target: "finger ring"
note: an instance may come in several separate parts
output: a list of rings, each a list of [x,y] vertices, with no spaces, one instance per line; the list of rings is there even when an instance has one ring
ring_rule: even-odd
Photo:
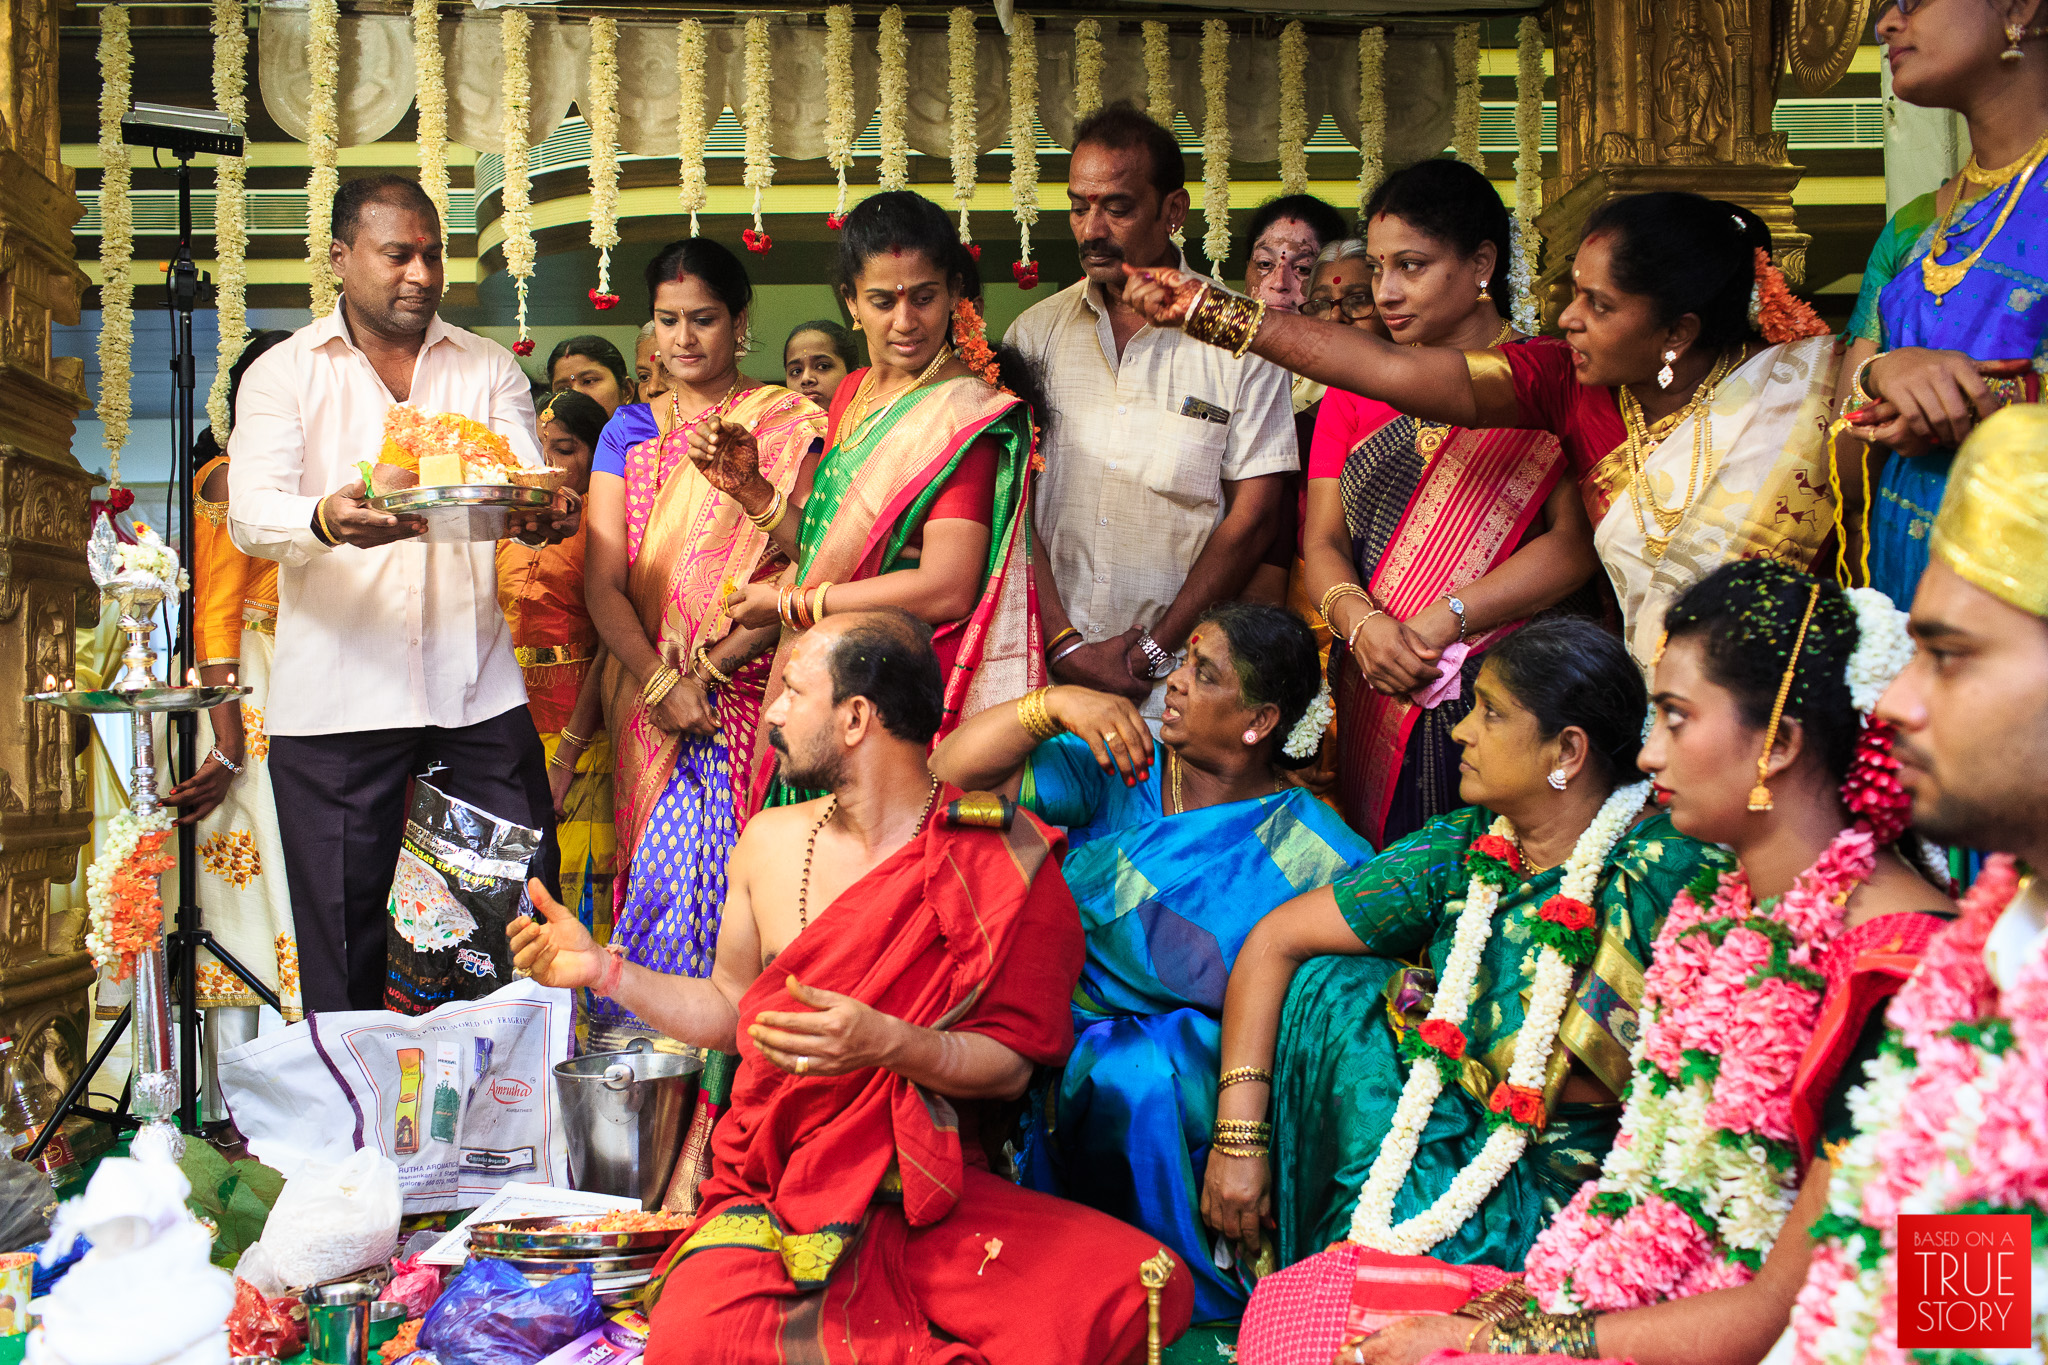
[[[800,1076],[807,1075],[811,1060],[808,1056],[800,1055],[797,1059],[795,1074]]]
[[[1114,732],[1104,732],[1101,737],[1106,744],[1111,743],[1116,743],[1120,741],[1121,736]]]

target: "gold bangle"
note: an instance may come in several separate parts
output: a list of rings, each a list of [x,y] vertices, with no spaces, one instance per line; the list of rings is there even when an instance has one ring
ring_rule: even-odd
[[[1531,1310],[1532,1300],[1526,1287],[1517,1281],[1496,1288],[1473,1298],[1456,1310],[1459,1315],[1478,1318],[1498,1326],[1514,1321]]]
[[[1585,1359],[1598,1358],[1594,1313],[1581,1312],[1561,1315],[1535,1314],[1497,1325],[1488,1343],[1488,1353],[1506,1355],[1533,1355],[1552,1354]]]
[[[1212,286],[1197,299],[1183,324],[1183,331],[1198,340],[1231,350],[1234,357],[1241,358],[1255,339],[1265,312],[1265,303]]]
[[[1334,624],[1332,614],[1337,603],[1354,596],[1372,606],[1376,605],[1368,592],[1356,583],[1341,582],[1334,585],[1325,593],[1318,606],[1318,613],[1326,624]]]
[[[564,725],[558,729],[558,737],[561,742],[574,744],[578,749],[587,749],[591,742],[589,738],[576,735]]]
[[[1243,1145],[1221,1142],[1214,1142],[1211,1147],[1212,1151],[1228,1156],[1250,1159],[1263,1159],[1269,1155],[1270,1150],[1267,1146]]]
[[[326,516],[325,507],[328,497],[323,495],[316,503],[316,517],[322,532],[330,546],[337,546],[342,543],[331,527]]]
[[[1227,1069],[1219,1078],[1218,1087],[1219,1092],[1236,1084],[1247,1082],[1260,1082],[1271,1083],[1273,1079],[1273,1072],[1263,1068],[1248,1066]]]
[[[720,671],[712,661],[707,647],[700,644],[693,655],[693,674],[698,667],[720,686],[731,686],[733,679]]]
[[[1213,1136],[1220,1141],[1243,1141],[1260,1142],[1270,1139],[1273,1125],[1264,1121],[1218,1120],[1214,1126]]]
[[[759,515],[749,512],[744,513],[757,529],[770,533],[778,526],[787,512],[788,502],[786,495],[779,489],[773,489],[771,502],[767,510]]]
[[[826,615],[826,592],[835,584],[828,580],[812,591],[810,605],[811,624],[814,625]]]
[[[1041,743],[1061,733],[1064,727],[1052,718],[1045,703],[1045,695],[1051,691],[1050,685],[1027,693],[1017,701],[1016,708],[1018,722],[1036,743]]]
[[[648,681],[643,688],[642,695],[643,704],[650,710],[658,706],[679,681],[681,676],[678,670],[664,664]]]
[[[1482,1319],[1476,1321],[1460,1349],[1463,1354],[1470,1354],[1481,1332],[1486,1330],[1493,1324],[1486,1320]],[[1459,1316],[1464,1316],[1461,1310]]]
[[[791,631],[801,631],[802,627],[794,617],[792,600],[796,589],[786,586],[778,589],[778,615],[783,624]]]
[[[1869,388],[1867,382],[1871,368],[1880,355],[1873,354],[1858,365],[1852,373],[1851,378],[1850,411],[1857,411],[1871,406],[1880,401],[1880,397]]]

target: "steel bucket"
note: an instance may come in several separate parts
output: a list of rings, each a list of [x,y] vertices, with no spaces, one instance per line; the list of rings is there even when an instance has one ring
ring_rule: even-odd
[[[703,1062],[701,1056],[654,1052],[646,1039],[638,1039],[633,1050],[589,1054],[556,1064],[554,1073],[566,1138],[572,1186],[580,1190],[639,1199],[644,1210],[656,1209],[663,1198],[691,1116]]]

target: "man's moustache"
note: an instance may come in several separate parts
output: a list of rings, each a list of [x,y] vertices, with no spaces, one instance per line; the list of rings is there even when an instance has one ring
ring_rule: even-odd
[[[1124,254],[1111,239],[1093,239],[1082,243],[1081,254],[1088,256],[1104,256],[1120,260]]]
[[[768,741],[771,747],[784,757],[788,757],[788,749],[780,728],[772,725],[767,730]]]

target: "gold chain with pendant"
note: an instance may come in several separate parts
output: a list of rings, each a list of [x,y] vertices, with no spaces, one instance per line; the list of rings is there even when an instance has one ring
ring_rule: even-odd
[[[840,444],[845,445],[854,440],[867,416],[867,410],[877,384],[878,366],[871,366],[857,391],[840,428]],[[891,397],[876,414],[876,419],[885,414],[902,398],[925,385],[954,356],[951,344],[942,344],[932,360],[910,385]]]
[[[1715,469],[1710,407],[1719,385],[1733,369],[1740,350],[1723,352],[1684,408],[1654,424],[1647,423],[1641,404],[1626,385],[1619,389],[1619,404],[1627,435],[1623,450],[1629,474],[1629,491],[1634,513],[1651,560],[1661,559],[1696,498],[1712,485]],[[1650,487],[1645,462],[1664,437],[1697,413],[1698,420],[1695,424],[1691,462],[1685,491],[1676,507],[1664,507]],[[1644,514],[1646,504],[1660,534],[1652,532]]]
[[[1945,265],[1937,259],[1947,247],[1947,234],[1963,198],[1962,185],[1958,185],[1935,227],[1928,252],[1921,260],[1922,282],[1939,306],[1947,293],[1958,286],[2005,226],[2038,167],[2048,155],[2048,131],[2022,157],[2002,168],[1987,171],[1978,164],[1974,153],[1962,171],[1963,179],[1991,190],[2016,181],[1983,241],[1962,259]]]
[[[1415,443],[1415,447],[1425,467],[1432,461],[1446,440],[1451,429],[1450,424],[1444,424],[1418,421]],[[1513,335],[1512,322],[1504,321],[1500,330],[1489,344],[1488,349],[1497,348],[1507,342]]]

